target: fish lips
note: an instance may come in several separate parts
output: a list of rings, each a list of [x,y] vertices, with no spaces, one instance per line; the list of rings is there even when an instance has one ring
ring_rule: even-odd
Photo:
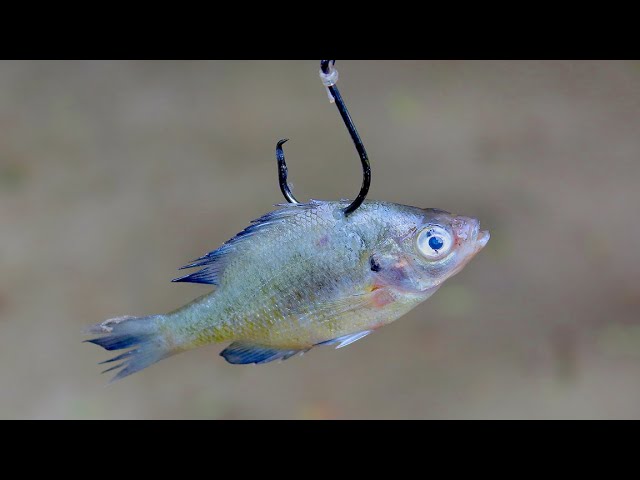
[[[480,230],[480,223],[478,219],[473,219],[473,226],[471,238],[473,242],[474,251],[474,255],[484,248],[488,242],[490,238],[490,234],[488,230]]]
[[[486,246],[490,238],[490,234],[488,230],[483,230],[478,233],[476,240],[476,251],[479,251]]]
[[[489,241],[490,235],[488,230],[480,231],[480,221],[474,218],[461,216],[458,216],[453,220],[452,225],[453,229],[458,241],[463,244],[468,242],[476,246],[477,250],[482,249],[487,243]]]

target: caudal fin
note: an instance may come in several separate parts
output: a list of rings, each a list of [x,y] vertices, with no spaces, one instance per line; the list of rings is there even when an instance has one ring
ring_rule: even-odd
[[[159,321],[163,316],[156,315],[145,317],[133,317],[129,316],[114,318],[89,327],[86,332],[90,334],[103,334],[103,336],[85,341],[101,346],[108,351],[132,348],[130,350],[103,362],[101,364],[120,361],[122,362],[102,372],[104,373],[122,368],[110,381],[110,383],[123,378],[147,367],[175,353],[168,345],[164,336],[159,330]]]

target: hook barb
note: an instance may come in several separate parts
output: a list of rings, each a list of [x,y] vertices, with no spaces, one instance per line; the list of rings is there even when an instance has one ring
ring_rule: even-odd
[[[278,141],[276,147],[276,156],[278,164],[278,170],[279,184],[281,191],[287,202],[296,204],[300,202],[296,199],[292,193],[287,181],[288,173],[288,169],[286,163],[283,149],[282,145],[290,139],[285,138]]]

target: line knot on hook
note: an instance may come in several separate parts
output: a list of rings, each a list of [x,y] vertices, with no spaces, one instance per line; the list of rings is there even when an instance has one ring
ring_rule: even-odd
[[[337,83],[338,79],[338,72],[334,66],[334,62],[329,61],[325,64],[323,61],[319,74],[321,80],[324,86],[326,87],[329,100],[331,103],[335,103],[335,99],[329,88]]]

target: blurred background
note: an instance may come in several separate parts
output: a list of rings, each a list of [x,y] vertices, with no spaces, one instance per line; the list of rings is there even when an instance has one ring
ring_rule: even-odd
[[[274,147],[279,138],[290,137],[286,150],[294,192],[299,199],[354,197],[361,182],[360,166],[349,136],[318,78],[319,61],[59,62],[0,62],[0,418],[219,418],[223,419],[428,418],[640,418],[640,62],[488,61],[338,61],[339,86],[371,157],[373,180],[369,198],[447,210],[476,217],[492,232],[489,246],[427,302],[393,324],[344,349],[317,348],[303,357],[259,366],[232,366],[217,355],[223,346],[211,346],[181,354],[105,388],[108,378],[96,363],[110,357],[106,351],[83,342],[82,327],[120,314],[143,315],[169,311],[210,290],[202,285],[170,283],[178,267],[222,243],[282,200],[277,181]]]

